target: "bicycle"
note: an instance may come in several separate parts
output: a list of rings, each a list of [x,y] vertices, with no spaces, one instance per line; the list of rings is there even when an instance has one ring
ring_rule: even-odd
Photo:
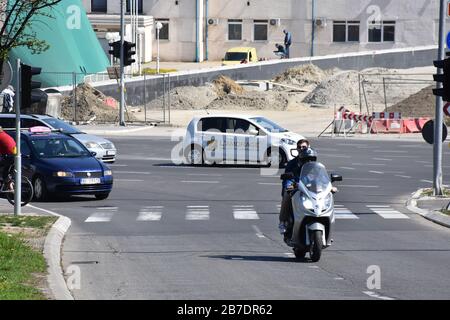
[[[0,195],[5,194],[7,199],[10,204],[15,205],[15,178],[16,170],[12,164],[9,169],[5,180],[0,182]],[[26,176],[22,175],[21,178],[21,206],[25,206],[32,200],[34,195],[34,191],[33,186],[31,182]]]

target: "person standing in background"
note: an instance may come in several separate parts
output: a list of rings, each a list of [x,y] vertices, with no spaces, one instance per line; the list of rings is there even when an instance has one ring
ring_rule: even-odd
[[[284,42],[285,48],[286,58],[290,58],[290,48],[292,41],[292,34],[285,29],[284,28],[283,32],[285,35]]]
[[[1,92],[3,96],[3,108],[2,113],[10,113],[13,111],[14,103],[14,95],[15,97],[14,88],[10,85]]]

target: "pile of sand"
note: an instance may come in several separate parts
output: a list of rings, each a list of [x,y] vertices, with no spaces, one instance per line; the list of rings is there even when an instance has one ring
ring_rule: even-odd
[[[325,71],[315,65],[311,64],[305,64],[300,66],[288,69],[284,72],[274,78],[273,81],[278,83],[290,85],[294,85],[302,87],[313,85],[317,85],[332,74],[336,72],[336,70],[329,70]]]
[[[61,102],[61,118],[72,121],[88,121],[95,117],[94,122],[113,122],[118,121],[119,115],[118,108],[109,106],[104,102],[107,97],[102,93],[88,84],[79,84],[76,89],[76,104],[74,108],[74,92],[72,91],[69,96],[64,97]],[[132,121],[136,118],[131,114],[127,112],[124,117],[128,121]]]
[[[218,96],[222,97],[229,94],[240,94],[244,93],[244,89],[238,84],[235,81],[228,77],[221,75],[219,77],[212,81],[215,89]]]
[[[436,96],[432,93],[433,86],[429,86],[414,94],[393,106],[387,109],[390,112],[401,112],[403,117],[435,117],[435,110]]]
[[[185,86],[177,87],[173,89],[169,92],[170,96],[170,101],[171,109],[178,110],[201,109],[205,108],[206,106],[218,97],[216,90],[213,86],[209,85],[196,87],[192,86]],[[165,102],[166,109],[168,105],[168,96],[166,95],[165,97],[161,96],[147,104],[147,109],[159,109],[163,108]]]
[[[282,92],[272,92],[248,91],[243,94],[235,95],[227,95],[216,99],[207,106],[208,109],[220,109],[227,110],[225,109],[246,110],[286,110],[289,102],[289,95]]]

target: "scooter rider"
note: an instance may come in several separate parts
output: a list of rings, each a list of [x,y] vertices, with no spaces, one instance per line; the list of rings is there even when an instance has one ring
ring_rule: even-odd
[[[279,220],[279,229],[281,234],[285,235],[291,223],[293,214],[292,201],[292,192],[295,188],[295,184],[298,183],[303,165],[308,162],[317,160],[317,152],[310,148],[309,140],[303,139],[297,142],[298,156],[288,162],[284,173],[292,173],[295,179],[285,180],[283,181],[282,198]],[[335,193],[338,191],[336,187],[332,187],[332,192]]]
[[[311,160],[307,152],[308,151],[315,153],[310,147],[309,141],[305,139],[300,139],[297,143],[298,156],[288,162],[285,169],[285,173],[292,173],[296,179],[292,180],[284,180],[282,183],[282,199],[280,212],[279,217],[279,228],[281,234],[285,234],[289,225],[289,220],[290,222],[292,214],[292,210],[291,192],[294,188],[294,181],[299,179],[302,167],[304,163]]]

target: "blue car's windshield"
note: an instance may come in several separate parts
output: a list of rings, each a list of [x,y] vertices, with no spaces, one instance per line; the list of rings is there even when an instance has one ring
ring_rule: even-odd
[[[287,132],[289,131],[285,129],[270,120],[263,117],[255,117],[250,119],[252,120],[258,124],[263,127],[268,131],[272,133],[281,132]]]
[[[61,120],[53,118],[47,118],[41,120],[43,121],[52,127],[56,129],[61,129],[62,132],[69,134],[78,134],[83,133],[74,127]]]
[[[67,158],[88,157],[92,156],[89,151],[84,148],[84,146],[74,139],[68,138],[61,138],[57,138],[41,139],[35,139],[31,140],[31,146],[37,156],[41,158]]]

